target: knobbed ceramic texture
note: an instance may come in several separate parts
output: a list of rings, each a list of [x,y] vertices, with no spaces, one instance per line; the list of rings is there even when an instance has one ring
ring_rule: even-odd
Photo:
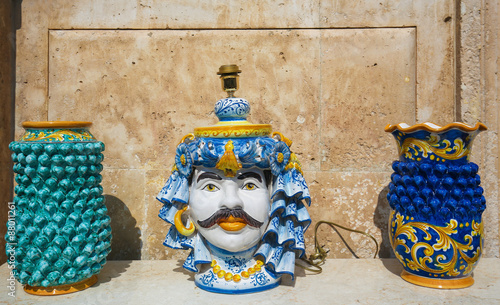
[[[392,163],[393,171],[387,197],[392,210],[389,222],[389,231],[391,244],[397,257],[404,266],[403,278],[415,284],[437,288],[460,288],[472,285],[473,281],[471,274],[481,255],[483,236],[483,225],[481,216],[486,207],[486,203],[480,183],[477,165],[469,161],[473,138],[487,127],[480,123],[473,127],[459,123],[455,123],[442,127],[429,123],[412,126],[401,124],[396,126],[388,125],[385,130],[392,133],[397,142],[400,160]]]
[[[106,257],[111,250],[111,232],[110,221],[104,201],[101,175],[104,145],[93,137],[87,128],[90,123],[80,122],[28,122],[23,125],[27,131],[21,140],[10,144],[16,182],[14,203],[16,212],[15,225],[15,235],[6,234],[8,254],[10,244],[16,244],[15,248],[14,263],[18,281],[33,287],[49,287],[72,284],[86,280],[99,273],[106,261]]]

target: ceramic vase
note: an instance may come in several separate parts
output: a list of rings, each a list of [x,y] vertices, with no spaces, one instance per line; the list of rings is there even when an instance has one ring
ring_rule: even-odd
[[[474,127],[461,123],[454,123],[441,127],[431,123],[425,123],[412,126],[403,123],[398,125],[389,125],[384,129],[394,136],[398,146],[399,160],[392,163],[393,172],[387,197],[392,210],[389,222],[389,236],[394,253],[403,266],[402,278],[411,283],[432,288],[464,288],[473,284],[472,272],[481,255],[483,238],[483,224],[480,218],[486,206],[477,165],[469,161],[470,152],[474,138],[479,132],[487,129],[485,125],[478,123]]]
[[[32,294],[46,295],[70,293],[88,288],[97,281],[97,276],[106,261],[106,257],[111,250],[111,232],[110,221],[104,201],[101,175],[104,144],[96,140],[89,131],[90,122],[67,122],[56,121],[52,122],[24,122],[25,133],[20,140],[10,143],[9,147],[12,152],[16,185],[13,209],[13,217],[9,214],[6,251],[18,281],[25,286],[25,291]]]

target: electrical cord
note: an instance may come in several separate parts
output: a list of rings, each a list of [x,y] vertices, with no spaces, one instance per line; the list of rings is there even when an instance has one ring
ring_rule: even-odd
[[[366,236],[373,240],[375,244],[376,250],[373,258],[376,258],[377,254],[379,251],[379,246],[377,241],[371,234],[361,231],[348,228],[340,225],[334,222],[321,220],[316,223],[314,230],[314,253],[309,256],[309,258],[301,258],[300,260],[304,262],[310,266],[306,266],[296,263],[296,267],[297,266],[304,269],[318,274],[322,272],[322,268],[321,265],[323,265],[327,257],[327,253],[319,243],[317,236],[317,232],[320,225],[325,224],[329,226],[338,233],[344,243],[355,257],[359,258],[354,252],[339,232],[337,228],[339,228],[347,231],[361,234]]]

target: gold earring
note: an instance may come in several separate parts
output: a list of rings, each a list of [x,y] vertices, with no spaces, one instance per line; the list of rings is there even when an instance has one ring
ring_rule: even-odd
[[[195,230],[194,224],[190,221],[190,225],[187,229],[184,225],[182,221],[182,213],[186,211],[187,210],[187,206],[186,206],[182,209],[177,211],[174,218],[174,223],[176,228],[179,232],[181,234],[185,236],[189,236],[193,234]]]

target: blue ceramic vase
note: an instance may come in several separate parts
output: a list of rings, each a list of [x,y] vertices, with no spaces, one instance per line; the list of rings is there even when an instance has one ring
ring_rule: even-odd
[[[101,175],[104,144],[96,140],[89,131],[90,122],[26,122],[22,124],[26,131],[20,140],[10,143],[9,147],[12,152],[16,185],[13,208],[15,217],[9,217],[6,250],[17,279],[28,293],[43,295],[62,294],[82,290],[94,284],[97,280],[96,274],[100,272],[110,251],[111,235],[110,219],[104,201]]]
[[[488,129],[480,122],[473,127],[460,123],[454,123],[441,127],[430,123],[426,123],[410,126],[404,124],[389,125],[384,129],[394,136],[398,144],[399,161],[394,161],[392,167],[394,171],[392,175],[387,197],[392,210],[389,222],[389,232],[391,244],[396,256],[404,267],[402,278],[417,285],[435,288],[464,288],[473,284],[472,272],[482,253],[483,227],[481,216],[486,207],[486,203],[480,183],[477,165],[469,161],[470,152],[474,138],[479,132]]]

